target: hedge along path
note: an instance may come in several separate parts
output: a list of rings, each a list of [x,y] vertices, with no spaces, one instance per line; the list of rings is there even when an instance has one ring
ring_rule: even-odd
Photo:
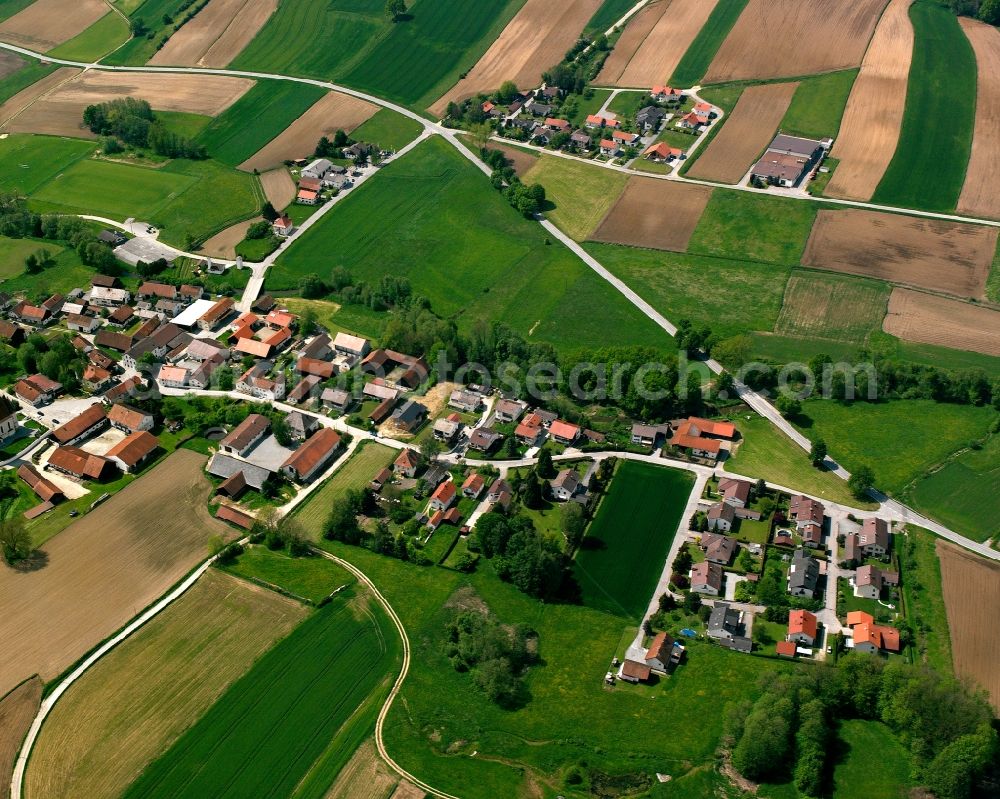
[[[964,17],[959,17],[959,22],[974,50],[978,68],[976,112],[972,149],[963,187],[957,207],[959,213],[1000,219],[1000,165],[997,155],[1000,150],[1000,30],[984,23]]]
[[[630,20],[598,77],[597,82],[622,87],[647,88],[667,81],[717,5],[718,0],[663,0],[644,8]]]
[[[832,197],[868,201],[873,194],[893,157],[898,143],[906,101],[907,85],[913,50],[914,34],[908,11],[913,0],[891,0],[877,27],[850,95],[838,137],[830,154],[839,161],[825,193]]]
[[[798,81],[750,86],[744,90],[734,109],[725,122],[722,129],[688,171],[688,175],[693,178],[731,184],[739,182],[770,142],[784,117],[798,86]]]
[[[851,68],[860,64],[879,18],[888,0],[750,0],[712,62],[704,79],[704,83],[800,76]],[[780,32],[781,40],[775,42],[775,32]]]
[[[47,51],[73,38],[102,17],[111,12],[109,5],[102,0],[38,0],[0,24],[0,40],[41,52]]]
[[[887,312],[882,325],[884,331],[907,341],[972,351],[994,356],[1000,356],[1000,311],[922,292],[896,287],[891,294]]]
[[[577,39],[586,24],[601,5],[601,0],[528,0],[466,76],[434,103],[429,110],[438,117],[443,117],[450,102],[459,102],[480,92],[487,92],[498,89],[505,80],[512,80],[521,89],[537,85],[543,72],[558,63]]]
[[[166,44],[148,61],[150,65],[202,66],[220,68],[225,67],[236,58],[262,28],[277,8],[278,0],[210,0],[207,6],[169,38]]]

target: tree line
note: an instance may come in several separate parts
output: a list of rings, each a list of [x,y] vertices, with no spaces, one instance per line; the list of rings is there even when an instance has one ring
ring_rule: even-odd
[[[148,148],[157,154],[171,158],[204,159],[207,155],[206,148],[190,139],[168,130],[161,120],[157,119],[149,102],[138,98],[126,97],[87,106],[83,112],[83,123],[94,133],[102,136],[101,147],[104,154],[113,154],[123,151],[124,147]]]

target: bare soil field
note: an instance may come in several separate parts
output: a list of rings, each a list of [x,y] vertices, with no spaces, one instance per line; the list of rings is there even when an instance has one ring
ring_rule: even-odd
[[[716,55],[704,79],[706,83],[799,76],[851,68],[861,63],[873,31],[888,0],[750,0]]]
[[[199,250],[199,253],[215,258],[236,259],[235,247],[245,239],[247,231],[252,224],[263,219],[259,216],[251,219],[236,223],[224,229],[206,240]]]
[[[260,30],[277,8],[277,0],[210,0],[208,5],[171,37],[148,63],[152,65],[175,65],[223,68],[233,61]]]
[[[871,211],[851,210],[819,210],[802,258],[804,265],[915,286],[964,298],[983,298],[986,281],[997,245],[998,229],[990,227],[917,218]]]
[[[282,166],[275,169],[264,172],[259,176],[266,197],[275,209],[280,211],[289,205],[295,198],[297,187],[286,167]]]
[[[361,745],[340,772],[325,799],[389,799],[399,782],[399,777],[386,766],[377,753],[373,742],[370,738]]]
[[[425,799],[426,795],[424,791],[418,788],[407,781],[403,779],[397,787],[390,799]]]
[[[33,677],[15,688],[0,700],[0,799],[7,799],[10,795],[10,785],[14,764],[25,736],[39,708],[42,696],[43,682],[37,677]]]
[[[189,450],[180,449],[46,544],[32,571],[0,567],[0,640],[4,640],[5,656],[0,662],[0,692],[4,692],[34,673],[51,680],[158,597],[207,556],[207,541],[214,535],[232,536],[234,532],[209,514],[206,503],[212,487],[203,474],[205,457]]]
[[[0,40],[41,52],[49,50],[76,36],[110,11],[109,5],[102,0],[38,0],[0,24]]]
[[[1000,356],[1000,311],[908,289],[896,288],[892,292],[883,325],[883,330],[904,340]]]
[[[0,108],[0,128],[8,129],[8,123],[36,101],[61,83],[67,81],[80,74],[80,70],[69,67],[63,67],[53,72],[25,88],[7,100]]]
[[[1000,167],[996,155],[1000,148],[1000,29],[965,17],[958,18],[974,50],[978,67],[976,115],[972,150],[963,187],[957,206],[958,212],[993,218],[1000,218],[1000,193],[996,190],[1000,182]]]
[[[908,78],[913,48],[914,35],[908,12],[912,0],[891,0],[876,28],[848,100],[838,136],[831,154],[839,163],[825,192],[829,196],[868,201],[872,196],[895,153],[900,133],[906,99]]]
[[[82,125],[82,114],[85,106],[122,97],[131,97],[148,100],[155,110],[185,112],[213,116],[222,113],[255,84],[253,80],[216,75],[101,72],[91,71],[64,83],[33,103],[7,125],[11,131],[87,137],[91,135]]]
[[[148,764],[166,749],[211,706],[232,682],[242,676],[260,656],[301,621],[308,611],[295,601],[212,568],[186,594],[95,665],[57,703],[44,726],[32,754],[26,780],[25,797],[75,796],[103,799],[117,798]]]
[[[718,0],[662,0],[646,7],[630,20],[597,78],[598,83],[622,87],[647,88],[667,81],[716,6]]]
[[[951,638],[954,668],[958,676],[971,678],[988,692],[994,711],[1000,712],[1000,636],[984,633],[1000,613],[1000,564],[976,556],[949,542],[937,540],[936,551],[941,564],[942,586]]]
[[[565,0],[559,3],[548,0],[528,0],[469,73],[429,108],[437,116],[443,116],[449,102],[463,100],[480,92],[487,92],[497,89],[506,80],[512,80],[522,89],[537,85],[542,72],[557,64],[577,39],[580,33],[601,4],[601,0]]]
[[[238,167],[249,172],[256,168],[261,172],[280,166],[284,161],[307,157],[312,154],[319,139],[324,135],[331,136],[339,129],[349,132],[374,115],[379,108],[375,105],[348,95],[331,92],[321,98],[281,133]]]
[[[733,184],[739,182],[773,138],[789,106],[799,84],[795,82],[751,86],[744,90],[731,114],[723,122],[723,127],[688,171],[689,177]]]
[[[26,62],[19,56],[11,51],[0,51],[0,79],[4,78],[23,67]]]
[[[533,167],[538,163],[538,158],[535,154],[517,147],[509,146],[492,141],[489,144],[490,149],[496,149],[503,153],[518,176],[522,177]]]
[[[633,176],[628,182],[624,191],[590,238],[595,241],[624,244],[634,246],[684,252],[712,193],[712,188]]]

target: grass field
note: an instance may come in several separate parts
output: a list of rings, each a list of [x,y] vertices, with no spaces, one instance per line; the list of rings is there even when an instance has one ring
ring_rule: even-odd
[[[351,137],[357,141],[361,141],[378,145],[382,149],[396,151],[412,141],[419,135],[422,129],[420,124],[409,118],[383,107],[371,117],[351,132]]]
[[[64,251],[63,247],[43,240],[33,239],[15,239],[0,235],[0,279],[8,280],[24,273],[25,269],[25,258],[43,248],[48,250],[53,257],[57,257]]]
[[[574,574],[581,587],[582,601],[588,606],[626,617],[636,622],[641,620],[651,599],[694,482],[690,473],[632,461],[622,461],[603,501],[574,560]]]
[[[370,338],[377,340],[383,330],[387,319],[385,314],[370,310],[367,306],[357,305],[342,305],[335,302],[323,300],[307,300],[289,296],[281,298],[281,304],[293,313],[300,314],[308,308],[315,312],[318,323],[330,333],[345,332]]]
[[[232,565],[225,567],[226,571],[239,577],[254,578],[279,587],[297,596],[317,603],[342,586],[354,582],[354,578],[344,569],[330,560],[320,557],[308,557],[292,558],[282,552],[272,551],[261,545],[255,545],[247,549]]]
[[[10,97],[54,71],[57,67],[56,65],[48,64],[33,60],[25,60],[24,66],[0,80],[0,103],[6,102]]]
[[[916,640],[915,649],[918,660],[926,663],[945,675],[953,672],[948,622],[942,591],[941,567],[935,549],[936,537],[924,529],[909,525],[906,529],[905,539],[897,535],[896,539],[903,551],[901,558],[904,564],[903,587],[906,614],[915,633]]]
[[[367,442],[358,449],[323,486],[296,510],[294,518],[305,528],[305,532],[313,539],[321,538],[332,500],[346,491],[365,487],[381,468],[391,464],[397,454],[395,450],[380,444]]]
[[[523,176],[523,182],[528,184],[539,183],[545,188],[547,204],[545,215],[577,241],[585,240],[595,229],[624,189],[629,178],[625,174],[562,158],[543,155],[537,159],[534,166]]]
[[[622,17],[635,3],[630,0],[605,0],[586,25],[583,31],[584,36],[595,36],[605,31]]]
[[[872,202],[938,211],[949,211],[955,208],[962,189],[972,144],[977,88],[977,67],[974,53],[954,14],[946,7],[931,0],[919,0],[910,7],[910,19],[914,26],[915,42],[908,83],[905,111],[896,153],[872,197]]]
[[[896,494],[957,450],[985,436],[997,413],[992,408],[938,403],[931,400],[896,400],[877,403],[856,402],[849,404],[825,400],[804,402],[802,420],[794,420],[807,436],[827,440],[831,455],[850,472],[862,464],[870,465],[875,471],[877,488]]]
[[[30,5],[35,0],[0,0],[0,21],[7,19]]]
[[[140,3],[130,0],[116,0],[115,5],[133,21],[141,20],[149,32],[145,35],[133,38],[105,59],[105,63],[117,65],[144,65],[157,51],[157,45],[173,27],[190,9],[181,10],[186,0],[144,0]]]
[[[671,85],[686,88],[697,84],[705,74],[717,51],[747,4],[748,0],[720,0],[711,15],[682,58],[670,80]]]
[[[776,333],[792,337],[799,336],[827,339],[859,345],[865,344],[873,330],[880,330],[891,291],[889,285],[881,282],[795,269],[786,286],[781,312],[774,329]]]
[[[858,73],[858,69],[851,69],[808,78],[802,80],[779,128],[783,133],[814,138],[836,138],[850,92]]]
[[[193,139],[197,138],[213,121],[212,117],[197,113],[156,111],[157,121],[162,122],[166,129],[180,136]]]
[[[980,542],[1000,536],[1000,491],[983,491],[983,486],[1000,485],[1000,435],[994,434],[981,449],[973,449],[959,455],[939,470],[917,481],[907,493],[907,498],[915,508],[946,524],[960,533]]]
[[[794,265],[799,263],[816,214],[815,204],[789,199],[722,189],[715,189],[688,246],[689,253],[748,261]]]
[[[116,799],[153,759],[169,747],[232,683],[250,669],[254,661],[301,622],[307,612],[301,604],[210,569],[190,591],[99,662],[61,698],[48,718],[34,749],[27,774],[25,797],[32,799],[54,796],[86,796],[92,799]]]
[[[48,181],[94,150],[94,143],[86,141],[45,136],[14,134],[0,141],[0,192],[21,195],[31,194]]]
[[[324,90],[314,86],[284,81],[261,80],[220,116],[215,118],[201,134],[198,141],[206,147],[213,158],[232,166],[242,163],[285,129],[325,94]]]
[[[836,761],[833,771],[833,795],[839,799],[849,799],[862,796],[866,799],[895,799],[906,794],[911,783],[910,774],[911,763],[907,751],[887,727],[879,722],[850,719],[841,722],[838,732],[838,750],[835,755]]]
[[[74,37],[46,53],[53,58],[80,61],[88,63],[99,60],[129,39],[129,27],[125,20],[117,13],[109,12],[75,37]]]
[[[193,726],[131,785],[123,796],[151,799],[181,795],[224,797],[323,797],[339,770],[370,731],[376,713],[402,660],[399,636],[380,606],[366,596],[343,592],[328,605],[313,614],[256,662],[252,669],[230,687]]]

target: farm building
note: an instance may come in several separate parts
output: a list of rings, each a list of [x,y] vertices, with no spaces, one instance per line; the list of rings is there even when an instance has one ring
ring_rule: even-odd
[[[136,470],[149,459],[159,446],[157,437],[145,430],[131,433],[107,452],[106,457],[117,465],[126,473],[130,473]]]
[[[282,465],[282,471],[291,479],[304,483],[312,479],[335,454],[340,446],[341,440],[339,435],[330,428],[322,428],[294,451]]]
[[[267,417],[260,414],[253,413],[248,416],[224,438],[220,442],[220,452],[245,458],[249,452],[268,432],[270,428],[270,421]]]
[[[764,154],[753,167],[751,171],[751,179],[759,183],[789,187],[798,186],[806,175],[819,163],[829,143],[787,135],[779,133],[770,144]]]
[[[87,408],[77,416],[52,431],[52,436],[60,445],[72,445],[84,440],[106,425],[107,419],[104,407],[99,403]]]

